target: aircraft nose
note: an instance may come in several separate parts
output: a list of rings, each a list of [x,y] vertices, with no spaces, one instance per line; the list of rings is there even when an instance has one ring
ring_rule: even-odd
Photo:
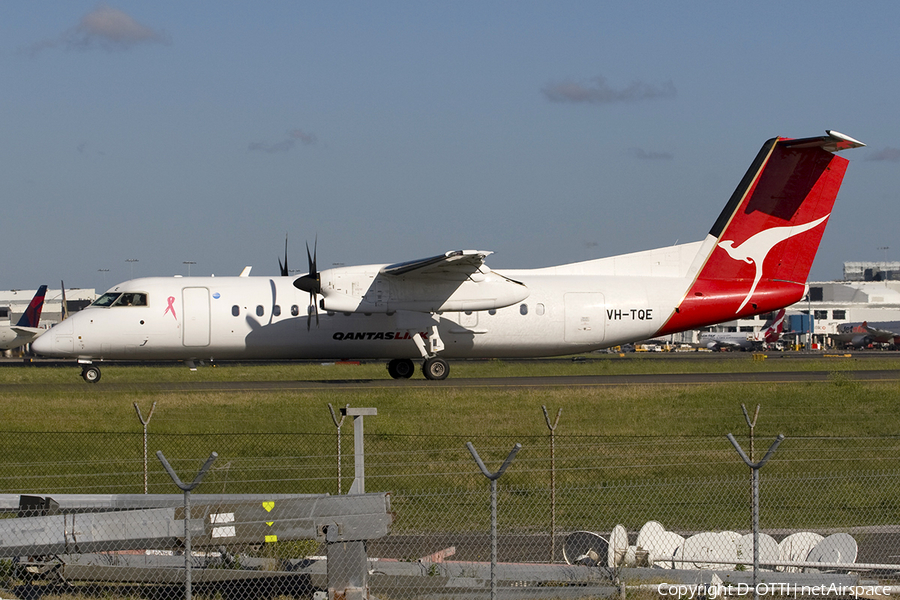
[[[31,342],[31,350],[37,354],[43,355],[50,351],[52,344],[50,340],[52,330],[48,330]]]
[[[36,354],[44,356],[66,356],[74,352],[74,333],[72,325],[70,321],[66,320],[52,327],[34,340],[31,344],[31,348]]]

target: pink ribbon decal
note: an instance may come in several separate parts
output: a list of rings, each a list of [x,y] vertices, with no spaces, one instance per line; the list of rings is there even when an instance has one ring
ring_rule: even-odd
[[[177,318],[174,306],[175,297],[171,295],[168,299],[168,306],[163,314],[169,314],[170,310],[174,317],[177,321]]]

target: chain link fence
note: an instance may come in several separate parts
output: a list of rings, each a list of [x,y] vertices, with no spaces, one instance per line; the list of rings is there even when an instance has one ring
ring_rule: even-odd
[[[565,435],[562,427],[534,437],[369,435],[365,438],[365,494],[348,497],[356,473],[351,419],[337,429],[291,433],[156,433],[151,421],[145,438],[150,452],[145,464],[144,433],[5,431],[0,469],[0,588],[1,598],[52,595],[173,598],[345,597],[412,598],[579,598],[637,594],[693,596],[703,586],[703,595],[730,590],[797,595],[850,595],[858,589],[896,584],[900,564],[900,437],[787,437],[759,471],[759,529],[754,547],[751,471],[723,433],[706,437],[614,437]],[[522,447],[496,482],[496,539],[491,532],[491,485],[465,445],[471,441],[489,471],[496,472],[517,443]],[[161,452],[184,483],[192,481],[213,451],[217,456],[188,498],[164,469],[155,452]],[[751,461],[759,461],[774,439],[759,437]],[[750,437],[736,434],[737,444],[748,450]]]

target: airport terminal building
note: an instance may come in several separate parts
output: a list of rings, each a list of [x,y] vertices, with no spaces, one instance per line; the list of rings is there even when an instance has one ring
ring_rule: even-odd
[[[812,315],[812,343],[821,348],[833,347],[829,334],[837,334],[840,326],[848,323],[900,321],[900,262],[844,262],[843,280],[828,282],[810,282],[807,298],[787,308],[786,313],[789,321],[784,329],[791,329],[794,336],[805,336],[810,324],[808,315]],[[755,318],[731,321],[709,328],[710,331],[755,332],[761,328],[768,315],[759,315]],[[806,339],[799,339],[796,343],[806,343]]]
[[[13,289],[15,290],[0,290],[0,321],[10,321],[15,324],[29,305],[37,290],[33,289],[29,290]],[[63,293],[61,289],[47,289],[39,326],[48,328],[62,319],[62,299]],[[95,289],[67,288],[65,292],[67,305],[70,311],[80,310],[92,302],[96,297]]]

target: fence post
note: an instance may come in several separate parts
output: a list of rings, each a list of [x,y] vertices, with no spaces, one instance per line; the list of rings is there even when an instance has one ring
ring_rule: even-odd
[[[752,463],[755,455],[754,450],[755,426],[757,421],[760,408],[760,404],[757,404],[754,416],[751,422],[750,418],[746,407],[742,402],[741,407],[749,429],[749,459]],[[750,492],[751,510],[751,514],[753,509],[753,498],[752,494],[753,478],[753,471],[752,467],[750,472],[751,478],[751,488]]]
[[[726,435],[743,461],[752,469],[752,520],[753,542],[753,570],[752,581],[754,593],[754,600],[758,600],[757,581],[759,565],[759,471],[770,458],[779,445],[785,438],[784,434],[779,434],[774,442],[766,453],[761,461],[754,463],[749,459],[731,433]]]
[[[555,509],[556,505],[555,488],[555,442],[554,433],[559,421],[563,407],[559,407],[555,421],[551,426],[550,420],[546,406],[541,405],[547,426],[550,432],[550,505],[551,520],[550,525],[550,564],[554,563],[555,559]]]
[[[495,474],[488,471],[471,442],[467,442],[466,445],[482,473],[486,477],[490,480],[491,500],[491,583],[490,595],[491,600],[495,600],[496,596],[496,583],[495,570],[497,562],[497,486],[496,482],[504,473],[518,452],[521,448],[521,444],[517,443],[515,445],[500,468]]]
[[[341,466],[341,427],[346,417],[346,413],[350,406],[349,403],[345,405],[345,408],[341,410],[342,415],[340,420],[337,419],[336,414],[330,402],[327,405],[329,409],[332,419],[337,429],[337,494],[342,495]]]
[[[354,433],[354,463],[355,467],[354,480],[347,494],[365,494],[364,447],[364,440],[363,417],[377,415],[377,408],[349,408],[349,403],[346,408],[341,409],[342,415],[349,415],[353,417]]]
[[[172,468],[161,451],[157,451],[156,455],[173,481],[184,493],[184,527],[185,547],[184,551],[185,561],[185,596],[186,600],[192,600],[191,563],[190,505],[190,492],[198,486],[218,456],[216,452],[212,452],[191,484],[184,484]]]
[[[137,403],[132,403],[135,409],[138,417],[143,426],[143,493],[148,494],[148,456],[147,452],[148,444],[148,426],[157,402],[155,400],[145,421],[143,417]]]

